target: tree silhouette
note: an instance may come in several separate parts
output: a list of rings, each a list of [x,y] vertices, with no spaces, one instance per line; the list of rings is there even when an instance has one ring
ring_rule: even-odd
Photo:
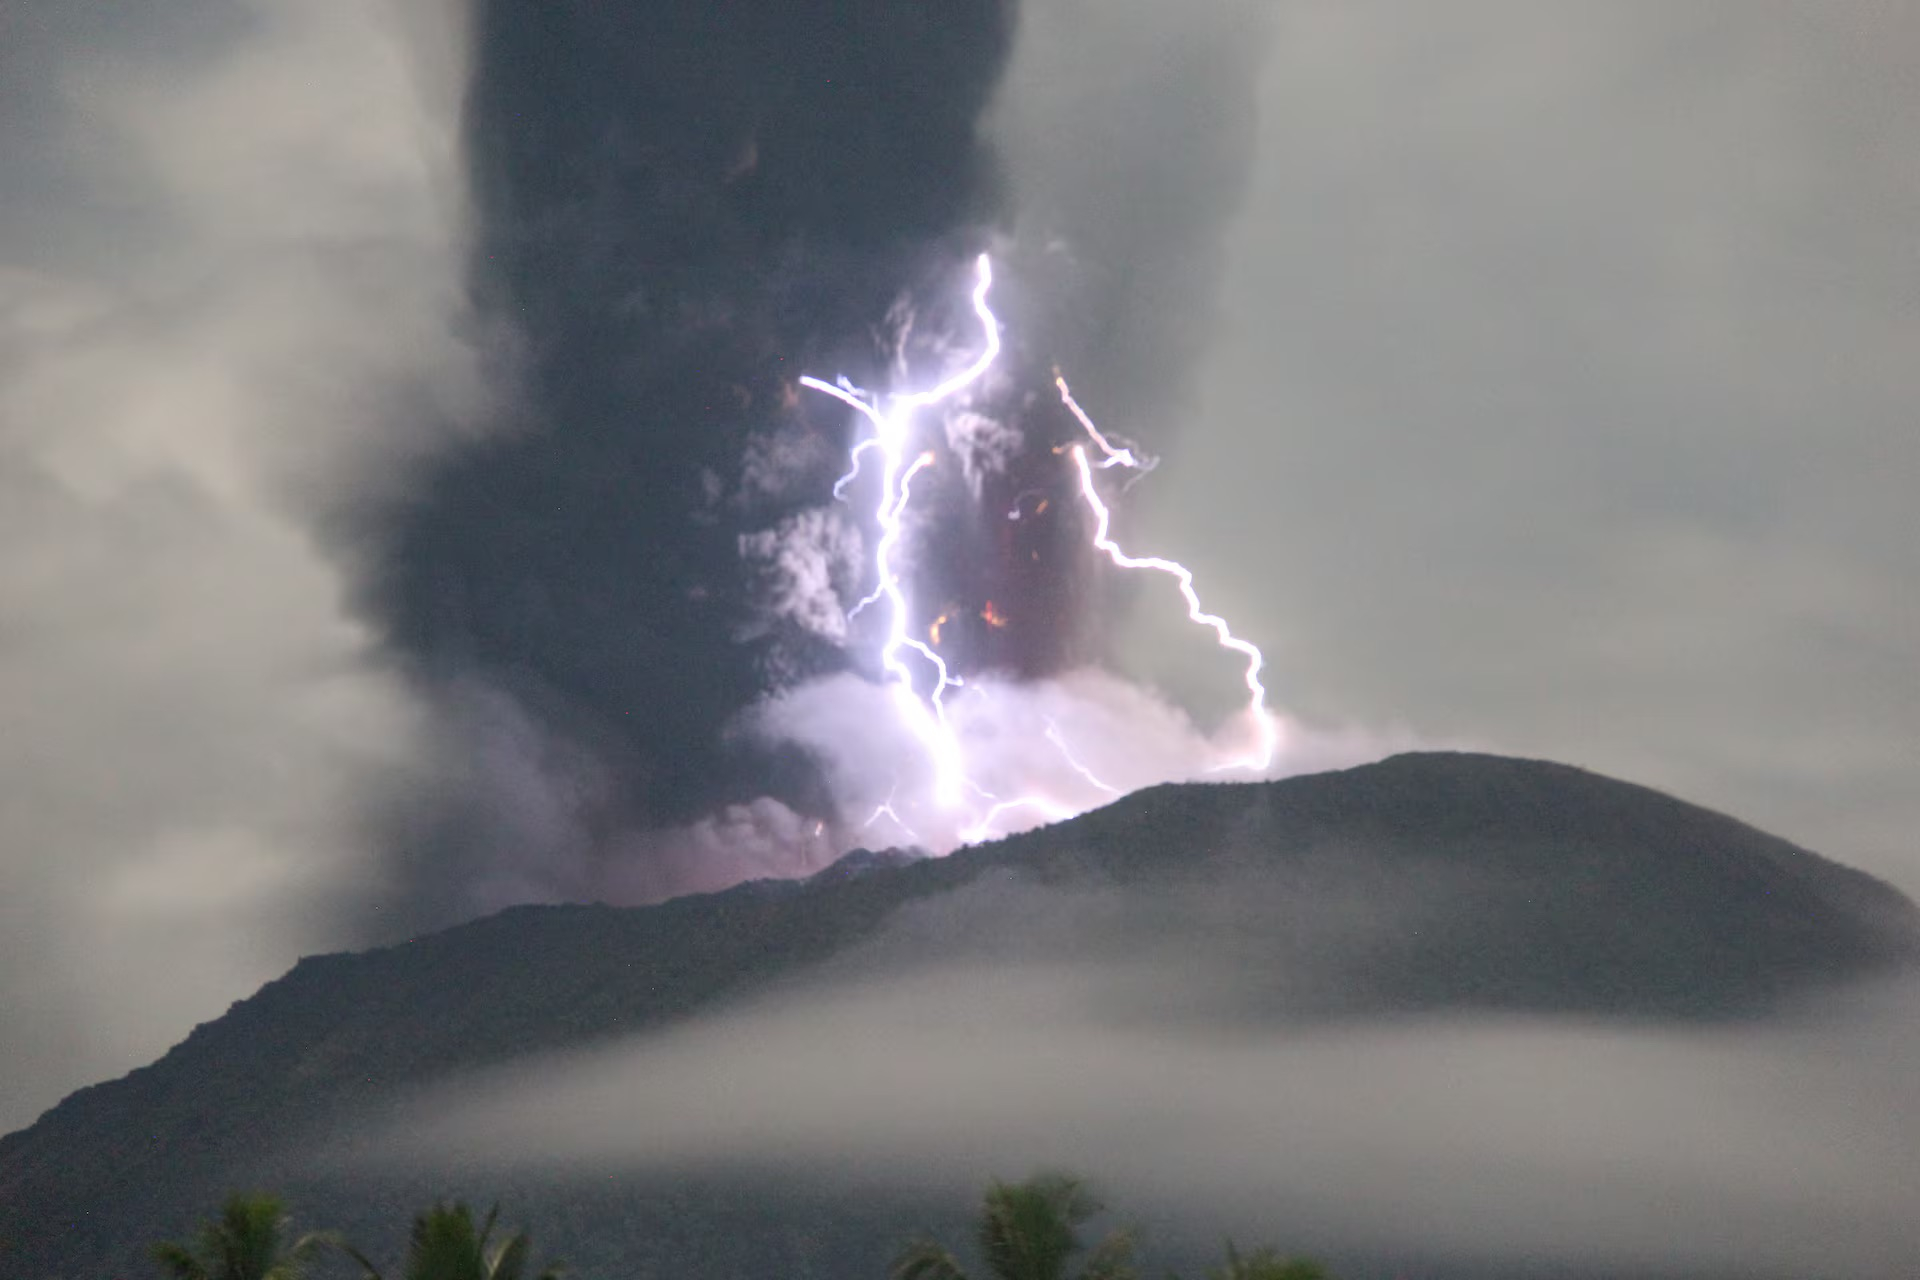
[[[1135,1280],[1133,1233],[1122,1229],[1108,1234],[1087,1254],[1084,1263],[1069,1278],[1069,1264],[1084,1247],[1078,1229],[1103,1208],[1078,1178],[1059,1174],[1041,1174],[1019,1183],[992,1182],[984,1196],[976,1237],[980,1253],[993,1280]],[[929,1238],[910,1243],[896,1258],[890,1272],[892,1280],[968,1280],[952,1253]]]
[[[218,1219],[204,1222],[191,1242],[160,1241],[151,1248],[152,1257],[172,1280],[303,1280],[323,1251],[337,1243],[331,1235],[311,1233],[287,1243],[287,1217],[281,1200],[269,1195],[235,1194],[227,1200]]]
[[[470,1208],[459,1202],[449,1205],[438,1205],[416,1216],[413,1222],[403,1280],[557,1280],[562,1272],[552,1264],[530,1278],[525,1275],[531,1256],[531,1238],[526,1232],[516,1232],[493,1244],[488,1244],[499,1212],[496,1205],[477,1227]],[[368,1280],[382,1280],[379,1271],[358,1251],[347,1247],[346,1252],[363,1267]]]
[[[1245,1255],[1240,1254],[1231,1240],[1226,1243],[1227,1256],[1224,1265],[1208,1271],[1208,1280],[1331,1280],[1323,1265],[1308,1259],[1282,1256],[1270,1247],[1263,1247]]]

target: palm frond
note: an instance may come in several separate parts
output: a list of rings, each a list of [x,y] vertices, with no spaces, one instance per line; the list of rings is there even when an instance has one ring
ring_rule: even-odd
[[[951,1253],[931,1239],[920,1239],[909,1244],[896,1256],[889,1270],[890,1280],[966,1280],[965,1273]]]
[[[287,1215],[279,1198],[262,1194],[233,1194],[223,1204],[217,1217],[201,1223],[190,1243],[164,1242],[151,1247],[150,1254],[172,1280],[305,1280],[317,1258],[335,1241],[324,1233],[309,1234],[288,1245],[286,1239]]]
[[[1209,1280],[1330,1280],[1323,1264],[1305,1258],[1283,1256],[1271,1247],[1261,1247],[1248,1254],[1240,1253],[1232,1240],[1227,1240],[1225,1248],[1226,1264],[1209,1272]]]
[[[279,1261],[265,1273],[264,1280],[305,1280],[319,1259],[329,1252],[341,1251],[344,1243],[335,1232],[311,1232],[300,1237],[280,1255]]]
[[[1076,1226],[1098,1210],[1098,1203],[1077,1179],[1058,1175],[1039,1175],[1020,1183],[993,1182],[984,1196],[978,1238],[982,1254],[995,1280],[1063,1280],[1068,1260],[1079,1247]]]
[[[1037,1174],[1025,1184],[1048,1203],[1064,1222],[1071,1227],[1078,1227],[1104,1210],[1104,1206],[1083,1179],[1070,1174],[1054,1172]]]
[[[225,1201],[218,1226],[209,1225],[209,1233],[218,1235],[220,1252],[225,1260],[225,1276],[235,1280],[298,1280],[298,1270],[289,1274],[281,1271],[282,1257],[280,1247],[286,1216],[283,1203],[275,1196],[258,1194],[235,1194]]]
[[[485,1274],[480,1235],[476,1229],[471,1210],[462,1202],[449,1205],[438,1205],[416,1216],[412,1229],[404,1280],[472,1280]]]
[[[174,1280],[210,1280],[208,1273],[195,1253],[185,1245],[171,1241],[155,1243],[149,1250],[150,1257]]]
[[[489,1209],[478,1231],[476,1242],[480,1252],[484,1257],[487,1242],[497,1221],[499,1213],[499,1206],[496,1201]]]
[[[530,1236],[525,1231],[510,1236],[494,1254],[492,1261],[485,1274],[485,1280],[520,1280],[530,1258],[531,1248]]]
[[[343,1240],[334,1240],[333,1247],[339,1252],[345,1255],[361,1268],[363,1275],[361,1280],[383,1280],[381,1274],[372,1262],[355,1247]]]

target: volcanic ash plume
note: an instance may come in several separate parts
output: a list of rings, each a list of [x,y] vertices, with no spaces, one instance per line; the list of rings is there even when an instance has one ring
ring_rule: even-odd
[[[1063,204],[1046,203],[1046,225],[1020,223],[1007,180],[1034,157],[989,141],[989,112],[1010,62],[1027,67],[1006,102],[1034,111],[1030,43],[1016,56],[1012,5],[965,0],[911,12],[884,4],[778,6],[741,14],[691,2],[558,10],[532,0],[483,0],[466,134],[475,210],[474,291],[482,314],[518,336],[486,444],[443,456],[381,538],[385,571],[372,595],[385,629],[447,714],[448,802],[436,822],[394,833],[396,870],[438,919],[528,898],[606,897],[624,902],[765,874],[797,874],[859,844],[913,845],[938,852],[1085,809],[1142,782],[1184,777],[1251,777],[1296,767],[1320,749],[1266,707],[1257,653],[1181,588],[1206,585],[1146,556],[1127,520],[1136,482],[1151,462],[1117,433],[1165,434],[1173,381],[1083,388],[1094,417],[1082,417],[1056,384],[1055,358],[1086,359],[1105,379],[1124,352],[1092,357],[1103,318],[1077,314],[1072,277],[1156,259],[1145,228],[1096,240],[1115,260],[1102,267],[1076,256]],[[1131,612],[1152,610],[1175,620],[1182,668],[1220,673],[1196,723],[1117,662],[1116,624]],[[1184,323],[1172,314],[1124,327],[1128,344],[1169,340]],[[1182,181],[1184,218],[1219,217],[1212,186]],[[1055,20],[1026,22],[1022,40],[1084,37]],[[1195,71],[1191,88],[1216,96],[1251,92]]]

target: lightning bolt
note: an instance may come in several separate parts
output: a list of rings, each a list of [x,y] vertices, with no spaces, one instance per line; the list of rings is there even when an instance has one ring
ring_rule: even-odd
[[[1084,445],[1075,444],[1069,451],[1079,474],[1082,496],[1097,517],[1092,544],[1119,567],[1135,570],[1150,570],[1173,577],[1188,607],[1188,619],[1215,632],[1218,644],[1245,657],[1244,683],[1249,692],[1248,709],[1256,727],[1258,745],[1254,755],[1215,766],[1214,772],[1240,768],[1262,773],[1270,766],[1277,747],[1278,727],[1265,708],[1266,690],[1260,678],[1266,660],[1258,647],[1234,635],[1225,619],[1205,611],[1195,588],[1193,573],[1179,562],[1157,557],[1128,556],[1110,537],[1111,514],[1095,486],[1094,469]],[[1055,377],[1064,402],[1088,430],[1110,464],[1139,467],[1130,450],[1115,450],[1073,399],[1063,377]]]
[[[1021,809],[1033,809],[1039,811],[1047,822],[1058,822],[1074,816],[1085,810],[1038,796],[1026,796],[1011,800],[1001,800],[989,793],[981,792],[984,797],[994,802],[984,815],[972,824],[961,828],[958,834],[964,843],[975,844],[1004,834],[996,824],[1003,814]]]
[[[881,492],[874,515],[881,532],[875,551],[876,586],[849,614],[852,618],[871,605],[885,603],[887,614],[880,656],[896,708],[934,765],[934,799],[941,808],[954,809],[961,801],[965,776],[962,752],[945,707],[945,693],[961,683],[934,649],[909,633],[910,610],[894,561],[900,545],[913,477],[935,461],[932,452],[923,452],[907,462],[916,415],[921,410],[950,399],[977,382],[997,360],[1001,350],[1000,326],[987,301],[993,278],[990,258],[984,253],[978,256],[972,306],[984,333],[983,348],[971,363],[925,390],[887,396],[886,408],[845,381],[836,384],[806,375],[799,383],[834,397],[868,418],[874,434],[854,447],[850,469],[833,487],[838,498],[858,473],[865,452],[876,449],[881,459]],[[917,654],[933,672],[935,686],[925,702],[918,696],[906,653]]]
[[[1056,723],[1050,718],[1046,718],[1046,737],[1058,749],[1068,765],[1093,787],[1117,798],[1123,794],[1119,789],[1103,781],[1078,759]]]
[[[798,383],[834,398],[860,414],[872,428],[850,451],[848,470],[833,484],[833,496],[842,502],[872,455],[879,460],[879,493],[872,515],[880,534],[873,549],[874,587],[847,613],[850,620],[872,606],[882,606],[885,616],[880,662],[890,699],[932,766],[934,803],[944,811],[959,811],[968,792],[988,804],[962,822],[956,833],[962,843],[974,843],[1000,834],[997,824],[1006,813],[1031,809],[1051,821],[1073,816],[1082,809],[1036,794],[1004,800],[969,777],[961,744],[947,711],[946,694],[964,684],[933,647],[910,632],[911,608],[898,565],[914,478],[936,462],[934,452],[914,447],[919,412],[957,397],[985,376],[1001,354],[1000,324],[987,303],[994,276],[988,255],[978,256],[971,303],[985,339],[974,360],[926,389],[882,396],[861,390],[843,377],[832,383],[806,375]],[[1261,650],[1234,635],[1224,620],[1203,610],[1189,570],[1172,560],[1128,556],[1110,537],[1110,512],[1095,486],[1094,471],[1120,467],[1132,473],[1128,486],[1155,467],[1159,460],[1106,436],[1077,402],[1057,369],[1055,381],[1064,404],[1084,429],[1101,458],[1093,463],[1083,443],[1068,448],[1080,478],[1082,495],[1097,517],[1092,546],[1121,568],[1153,570],[1174,577],[1186,602],[1190,620],[1214,630],[1218,644],[1246,658],[1245,681],[1259,738],[1256,754],[1215,767],[1266,771],[1277,746],[1277,725],[1266,712]],[[1098,791],[1117,796],[1121,791],[1101,780],[1078,759],[1058,726],[1048,719],[1046,736],[1078,776]],[[890,794],[866,822],[869,827],[884,817],[917,841]],[[982,617],[995,626],[1001,622],[990,603]],[[924,696],[918,691],[931,677],[932,687]],[[1034,513],[1046,510],[1044,496]]]
[[[912,841],[919,843],[920,835],[902,819],[894,807],[898,784],[896,779],[894,787],[889,791],[887,799],[878,805],[863,825],[863,829],[870,829],[883,817],[887,818]]]
[[[1120,465],[1143,473],[1153,470],[1160,460],[1150,456],[1136,454],[1131,447],[1116,448],[1102,432],[1074,397],[1064,376],[1057,367],[1054,371],[1054,382],[1064,404],[1101,451],[1103,456],[1098,466],[1101,470]]]

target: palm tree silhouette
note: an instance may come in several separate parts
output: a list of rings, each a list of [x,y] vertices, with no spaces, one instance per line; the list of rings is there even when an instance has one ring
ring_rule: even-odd
[[[172,1241],[156,1243],[151,1250],[152,1257],[172,1280],[303,1280],[322,1251],[338,1243],[326,1233],[311,1233],[287,1243],[287,1217],[281,1200],[269,1195],[234,1194],[226,1202],[218,1219],[204,1222],[191,1243]]]
[[[1230,1239],[1226,1244],[1226,1263],[1208,1272],[1208,1280],[1331,1280],[1323,1264],[1305,1258],[1283,1256],[1270,1247],[1259,1248],[1248,1254],[1241,1254]]]
[[[1078,1229],[1103,1208],[1079,1179],[1063,1174],[1041,1174],[1019,1183],[992,1182],[984,1194],[976,1239],[984,1263],[993,1280],[1134,1280],[1134,1237],[1129,1230],[1117,1230],[1104,1237],[1070,1278],[1068,1267],[1084,1247]],[[964,1271],[951,1253],[929,1238],[910,1243],[896,1258],[890,1272],[892,1280],[968,1280]]]
[[[531,1257],[531,1238],[525,1231],[515,1233],[490,1246],[489,1241],[499,1212],[496,1205],[477,1228],[471,1211],[463,1202],[450,1205],[437,1205],[414,1218],[403,1280],[559,1280],[561,1269],[551,1264],[531,1278],[524,1276]],[[357,1249],[344,1249],[364,1269],[367,1280],[382,1280],[379,1272]]]

